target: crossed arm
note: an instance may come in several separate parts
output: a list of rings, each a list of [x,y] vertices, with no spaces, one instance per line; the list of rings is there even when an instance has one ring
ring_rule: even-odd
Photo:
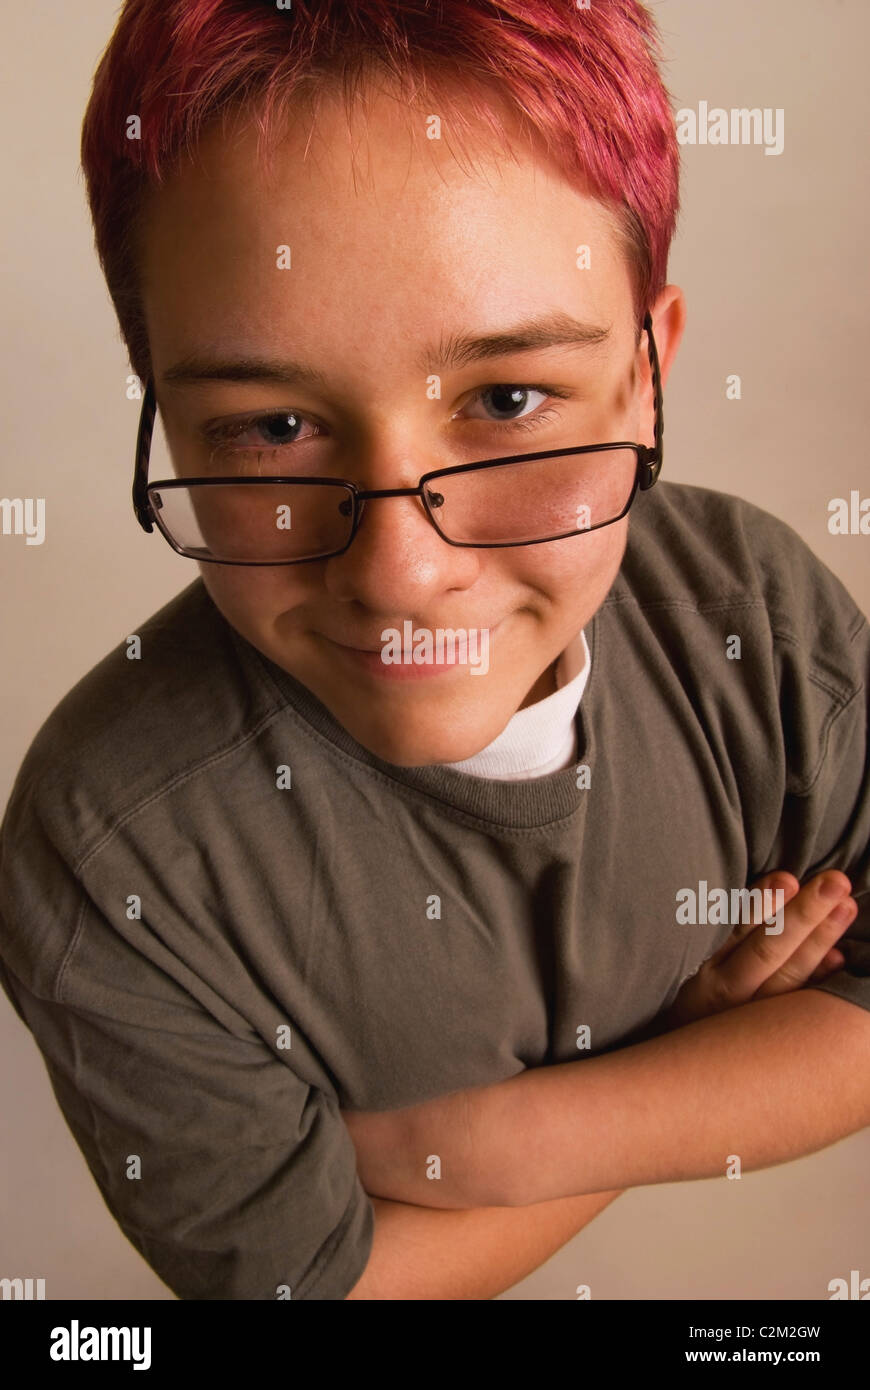
[[[523,1072],[505,1082],[458,1092],[394,1112],[342,1112],[357,1153],[358,1174],[376,1209],[375,1238],[369,1264],[349,1298],[488,1298],[510,1286],[548,1258],[625,1187],[724,1175],[729,1171],[766,1167],[818,1150],[870,1123],[870,1011],[830,994],[799,986],[823,978],[844,961],[833,945],[858,912],[854,899],[833,907],[825,880],[836,898],[849,890],[849,880],[837,870],[818,875],[802,887],[790,874],[760,881],[785,886],[787,903],[781,934],[770,937],[761,924],[739,928],[682,988],[675,1005],[655,1022],[649,1036],[603,1056]]]
[[[539,1267],[620,1193],[612,1192],[563,1199],[523,1208],[488,1207],[449,1211],[372,1198],[375,1215],[374,1239],[370,1258],[362,1277],[346,1298],[353,1300],[485,1300],[505,1291]]]
[[[743,1171],[770,1166],[819,1150],[870,1124],[870,1012],[834,995],[813,989],[755,1001],[615,1052],[577,1062],[529,1070],[498,1084],[455,1093],[402,1111],[344,1115],[357,1150],[359,1175],[367,1191],[376,1196],[433,1208],[514,1207],[642,1185],[722,1176],[735,1154]],[[431,1154],[440,1158],[441,1179],[426,1177]]]

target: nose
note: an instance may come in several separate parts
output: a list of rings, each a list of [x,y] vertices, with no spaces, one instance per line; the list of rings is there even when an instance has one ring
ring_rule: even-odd
[[[326,561],[326,585],[333,597],[344,601],[355,600],[372,610],[393,615],[426,613],[427,604],[446,590],[469,587],[479,571],[481,552],[474,549],[451,546],[441,538],[429,519],[420,495],[387,495],[363,499],[357,533],[347,552]]]

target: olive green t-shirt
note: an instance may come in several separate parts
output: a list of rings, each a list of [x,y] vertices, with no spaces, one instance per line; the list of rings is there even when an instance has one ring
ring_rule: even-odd
[[[199,578],[141,627],[139,660],[125,639],[59,703],[32,743],[14,786],[0,840],[0,981],[42,1051],[57,1100],[114,1218],[158,1275],[184,1299],[343,1299],[362,1274],[372,1246],[373,1208],[356,1175],[354,1151],[338,1108],[400,1108],[457,1089],[495,1083],[528,1068],[587,1059],[630,1040],[731,933],[728,921],[679,921],[678,893],[740,888],[777,867],[803,879],[827,866],[847,872],[862,910],[842,943],[847,965],[818,987],[870,1009],[870,800],[867,753],[870,629],[844,587],[786,524],[747,502],[709,489],[664,482],[635,499],[624,562],[604,603],[585,629],[593,666],[577,715],[577,765],[516,783],[469,776],[444,766],[398,769],[361,747],[307,688],[260,654],[217,611]]]

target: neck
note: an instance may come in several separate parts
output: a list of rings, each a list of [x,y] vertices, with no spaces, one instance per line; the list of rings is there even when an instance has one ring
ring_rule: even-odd
[[[548,697],[556,691],[555,670],[556,663],[552,662],[544,671],[526,695],[518,709],[524,709]]]

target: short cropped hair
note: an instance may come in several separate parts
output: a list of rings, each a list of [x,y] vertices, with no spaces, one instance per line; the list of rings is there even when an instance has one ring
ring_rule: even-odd
[[[527,0],[295,0],[285,9],[278,0],[125,0],[116,28],[96,71],[82,129],[81,156],[97,251],[133,369],[144,381],[152,372],[139,288],[139,234],[144,195],[175,172],[213,120],[241,110],[256,122],[259,154],[268,166],[270,153],[299,104],[341,90],[347,111],[373,77],[386,77],[410,103],[425,94],[428,110],[440,115],[451,141],[481,123],[505,145],[504,104],[545,148],[569,182],[607,206],[630,274],[638,341],[645,313],[666,283],[667,261],[679,209],[679,155],[672,104],[658,69],[660,45],[656,23],[640,0]]]

